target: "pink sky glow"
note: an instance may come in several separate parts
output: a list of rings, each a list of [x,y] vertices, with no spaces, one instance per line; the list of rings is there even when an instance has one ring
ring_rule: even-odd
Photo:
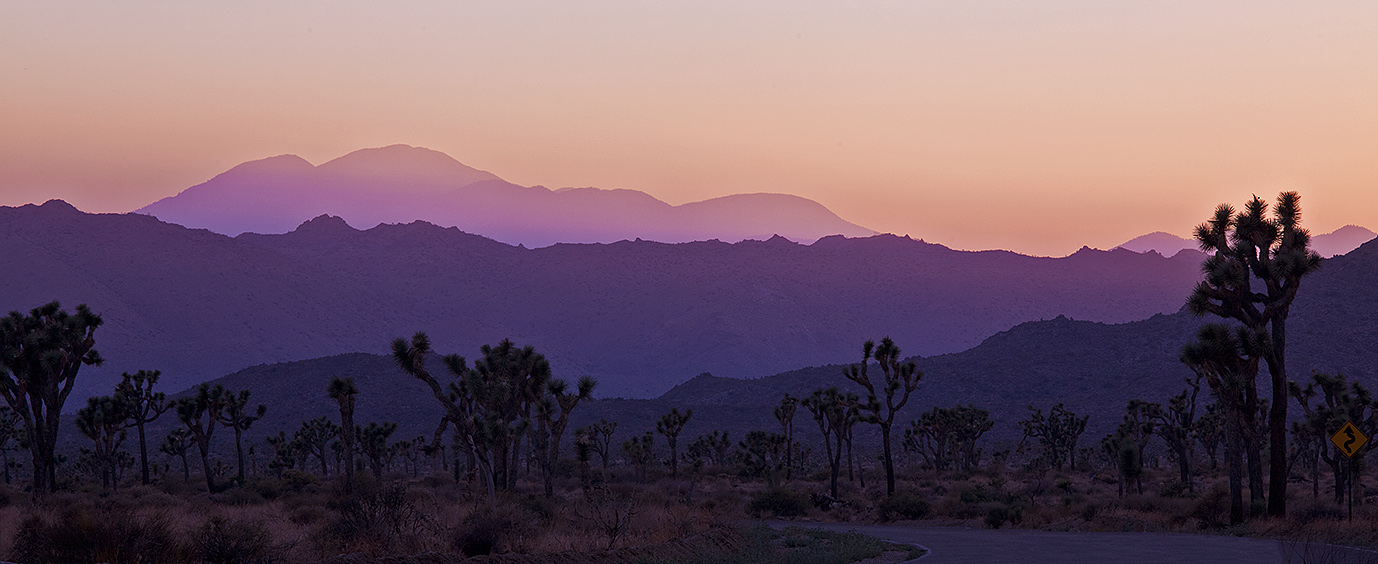
[[[72,2],[0,2],[0,206],[62,198],[87,211],[130,211],[207,179],[243,161],[291,152],[317,164],[360,148],[403,143],[435,149],[518,184],[638,189],[675,205],[733,193],[784,192],[814,199],[858,225],[970,249],[1001,248],[1060,256],[1085,245],[1108,247],[1153,230],[1185,235],[1218,204],[1298,189],[1312,230],[1323,233],[1351,223],[1378,229],[1378,2],[1325,0],[1302,2],[1097,1],[627,2]]]

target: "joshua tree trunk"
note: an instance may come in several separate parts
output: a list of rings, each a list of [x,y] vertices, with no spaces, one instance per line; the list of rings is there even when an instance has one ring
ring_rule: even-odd
[[[141,475],[142,484],[147,485],[151,483],[151,481],[146,444],[145,425],[142,418],[135,418],[138,435],[140,449]]]
[[[887,495],[893,495],[895,488],[895,481],[892,456],[891,451],[891,423],[886,422],[882,426],[883,458],[884,469],[886,474]]]
[[[1244,518],[1242,488],[1244,478],[1243,459],[1243,435],[1240,422],[1236,421],[1231,424],[1226,446],[1229,478],[1230,520],[1231,525],[1242,523]]]
[[[1286,426],[1288,397],[1285,364],[1285,344],[1286,338],[1285,325],[1289,307],[1285,309],[1271,321],[1272,350],[1267,359],[1272,383],[1272,400],[1269,417],[1270,443],[1270,476],[1268,506],[1268,515],[1275,517],[1281,517],[1286,515],[1287,454]]]

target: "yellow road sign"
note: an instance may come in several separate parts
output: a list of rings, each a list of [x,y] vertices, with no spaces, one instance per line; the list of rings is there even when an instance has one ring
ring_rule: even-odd
[[[1370,440],[1351,422],[1346,422],[1331,438],[1331,442],[1347,457],[1352,457]]]

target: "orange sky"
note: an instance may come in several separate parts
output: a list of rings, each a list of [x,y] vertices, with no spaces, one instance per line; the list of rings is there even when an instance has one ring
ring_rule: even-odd
[[[816,199],[854,223],[964,248],[1007,248],[1035,254],[1066,254],[1085,244],[1104,248],[1156,229],[1185,235],[1219,203],[1299,189],[1312,230],[1329,231],[1351,222],[1378,229],[1378,2],[1109,2],[1095,1],[688,2],[408,2],[20,2],[0,2],[0,206],[63,198],[88,211],[128,211],[207,179],[241,161],[290,152],[318,163],[355,149],[401,143],[430,147],[520,184],[639,189],[675,204],[738,192],[788,192]]]

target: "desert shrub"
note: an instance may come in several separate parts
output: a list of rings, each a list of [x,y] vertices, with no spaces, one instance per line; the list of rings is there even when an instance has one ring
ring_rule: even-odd
[[[520,508],[537,516],[542,520],[548,522],[554,519],[555,515],[555,506],[552,500],[541,495],[531,494],[527,494],[518,497],[517,504]]]
[[[1158,493],[1161,497],[1176,498],[1186,498],[1196,495],[1190,491],[1188,483],[1178,480],[1173,480],[1165,483],[1159,488]]]
[[[967,488],[963,488],[960,492],[959,497],[962,502],[968,504],[975,504],[999,501],[1004,501],[1005,495],[999,491],[980,484],[977,484]]]
[[[986,528],[993,529],[1000,529],[1009,518],[1009,510],[1003,506],[999,506],[989,509],[984,519],[984,524]]]
[[[245,488],[250,489],[266,500],[274,500],[281,496],[283,492],[283,484],[277,480],[267,479],[251,481]]]
[[[513,551],[519,538],[539,528],[536,519],[515,507],[500,507],[494,510],[480,510],[472,512],[453,532],[453,550],[470,557],[481,555],[503,553]]]
[[[324,507],[313,505],[303,505],[291,510],[289,516],[289,521],[298,525],[311,525],[325,521],[331,515]]]
[[[337,518],[324,529],[323,545],[338,548],[359,548],[376,555],[414,547],[418,535],[433,527],[430,520],[409,501],[405,487],[384,487],[376,493],[347,499],[339,503]]]
[[[1228,492],[1223,484],[1218,484],[1201,495],[1193,505],[1189,513],[1190,517],[1199,520],[1201,528],[1213,528],[1222,525],[1228,516],[1229,501]]]
[[[281,480],[281,488],[287,490],[297,492],[303,492],[308,486],[317,484],[319,480],[316,476],[296,469],[288,469],[282,473]]]
[[[879,505],[880,518],[885,521],[900,519],[923,519],[929,517],[932,513],[932,507],[930,503],[917,493],[910,491],[901,491],[884,499]]]
[[[265,526],[258,522],[230,520],[217,516],[207,521],[195,535],[193,543],[197,554],[203,562],[210,564],[249,564],[269,561],[271,554],[270,536]]]
[[[256,490],[248,486],[243,487],[235,488],[227,492],[224,497],[224,501],[229,504],[242,506],[253,505],[262,505],[269,501]]]
[[[1322,500],[1304,504],[1290,510],[1288,514],[1300,524],[1307,524],[1319,521],[1339,521],[1345,517],[1342,508],[1328,501]]]
[[[177,542],[167,518],[161,514],[141,517],[124,508],[100,507],[78,505],[65,508],[55,520],[50,520],[37,513],[32,513],[20,522],[16,532],[11,558],[18,562],[96,562],[123,563],[179,561],[184,559],[183,549]]]
[[[748,511],[755,516],[769,514],[781,517],[801,516],[807,513],[810,503],[808,497],[794,491],[782,488],[772,488],[754,495],[748,505]]]

